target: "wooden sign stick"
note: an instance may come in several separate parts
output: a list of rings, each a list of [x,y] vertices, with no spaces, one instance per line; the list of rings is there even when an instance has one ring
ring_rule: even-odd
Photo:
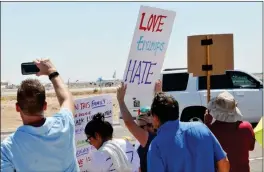
[[[207,103],[209,102],[211,97],[210,92],[211,86],[210,82],[211,84],[211,72],[213,68],[211,64],[210,63],[210,45],[214,44],[213,43],[212,39],[209,38],[209,36],[206,36],[206,39],[202,40],[201,41],[201,45],[204,46],[205,46],[206,56],[206,65],[202,65],[202,70],[205,71],[206,71],[207,81]]]
[[[207,103],[209,103],[211,95],[210,93],[211,79],[210,81],[211,77],[211,73],[209,69],[207,72]],[[210,63],[210,48],[208,44],[206,47],[206,64],[209,65]],[[207,41],[209,38],[209,36],[206,36]]]

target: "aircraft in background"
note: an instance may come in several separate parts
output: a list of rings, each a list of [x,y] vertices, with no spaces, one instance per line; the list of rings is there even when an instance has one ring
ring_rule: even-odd
[[[107,78],[99,77],[96,82],[97,85],[101,87],[108,87],[117,86],[117,84],[119,84],[121,80],[117,79],[116,78],[116,71],[115,71],[112,78]]]

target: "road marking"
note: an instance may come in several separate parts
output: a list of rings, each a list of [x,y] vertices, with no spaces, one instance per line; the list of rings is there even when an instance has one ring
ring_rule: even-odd
[[[249,161],[259,160],[263,160],[263,157],[257,157],[253,158],[249,158]]]

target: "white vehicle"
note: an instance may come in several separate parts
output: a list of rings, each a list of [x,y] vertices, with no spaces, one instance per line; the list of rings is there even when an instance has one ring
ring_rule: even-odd
[[[195,77],[191,74],[187,73],[187,69],[181,69],[167,69],[163,70],[162,75],[163,91],[174,96],[179,103],[180,117],[180,121],[203,121],[203,117],[207,106],[207,101],[206,76],[200,77]],[[245,72],[238,70],[231,71],[227,71],[224,75],[217,75],[211,76],[211,97],[216,97],[217,95],[225,90],[232,94],[235,98],[238,103],[238,107],[243,115],[243,119],[252,123],[258,123],[263,114],[263,83],[255,76]]]
[[[166,69],[161,72],[161,76],[163,87],[163,92],[171,95],[175,97],[179,104],[180,120],[183,121],[203,121],[203,117],[207,106],[207,101],[206,76],[202,77],[193,77],[193,75],[188,73],[186,68],[181,68],[179,69]],[[233,71],[226,71],[226,74],[222,75],[217,75],[211,76],[211,97],[216,97],[220,93],[226,90],[233,95],[238,103],[238,107],[243,115],[243,119],[252,123],[258,123],[263,114],[263,98],[262,100],[263,92],[263,84],[258,78],[253,75],[239,70],[235,70]],[[138,115],[138,109],[136,100],[134,100],[134,107],[128,107],[131,113],[134,117]],[[141,100],[141,102],[146,102],[152,98],[146,96],[145,100]]]

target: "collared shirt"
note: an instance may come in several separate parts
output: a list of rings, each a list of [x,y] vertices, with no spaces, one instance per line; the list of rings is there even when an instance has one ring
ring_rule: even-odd
[[[179,119],[174,121],[169,121],[162,125],[158,130],[158,134],[151,143],[148,154],[148,171],[153,172],[214,172],[215,168],[216,162],[226,157],[226,154],[215,137],[207,127],[203,124],[199,122],[179,122]]]
[[[230,172],[250,172],[249,159],[249,151],[250,151],[254,150],[255,142],[254,132],[252,127],[250,123],[245,121],[241,122],[238,122],[230,123],[218,121],[216,120],[213,124],[209,125],[208,126],[219,141],[226,152],[230,163]]]
[[[6,172],[10,172],[15,170],[19,172],[49,172],[63,172],[74,172],[79,171],[79,168],[76,156],[74,130],[75,126],[72,112],[67,109],[61,109],[58,113],[51,117],[47,117],[45,123],[40,127],[35,127],[27,125],[24,125],[18,128],[15,133],[6,138],[1,144],[1,171]]]

